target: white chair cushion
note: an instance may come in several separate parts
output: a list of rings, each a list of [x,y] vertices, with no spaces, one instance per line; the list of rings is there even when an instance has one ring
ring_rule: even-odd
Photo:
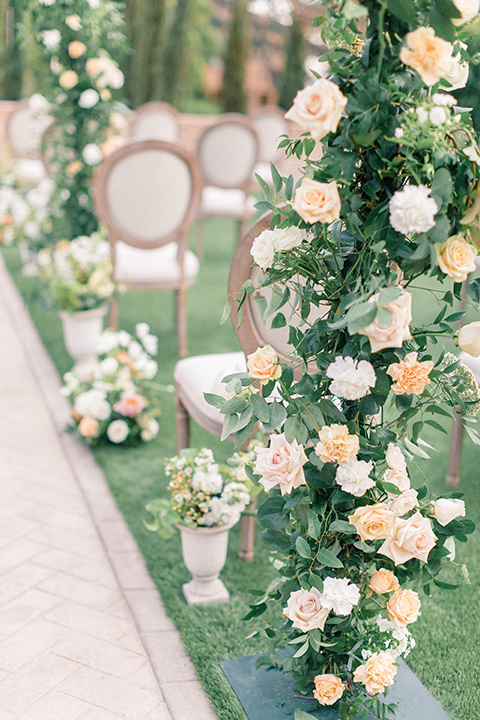
[[[120,282],[143,283],[155,283],[159,285],[171,285],[180,281],[180,269],[177,257],[178,245],[172,242],[160,248],[150,249],[140,249],[118,241],[115,246],[116,258],[115,279]],[[188,284],[195,282],[199,269],[199,260],[193,252],[187,250],[184,259],[185,276]]]
[[[243,352],[213,354],[189,357],[181,360],[176,364],[174,375],[178,393],[189,413],[200,425],[213,434],[220,436],[224,417],[217,408],[208,404],[203,397],[205,392],[224,395],[225,387],[221,382],[222,378],[234,372],[246,372],[246,359]]]
[[[236,217],[240,219],[254,211],[254,206],[256,199],[252,196],[247,196],[245,192],[239,189],[231,188],[222,188],[211,186],[207,186],[202,190],[201,211],[202,216],[213,216]]]
[[[36,185],[40,183],[40,181],[47,177],[47,172],[44,164],[41,159],[25,158],[21,158],[16,165],[16,170],[21,179],[28,184]]]

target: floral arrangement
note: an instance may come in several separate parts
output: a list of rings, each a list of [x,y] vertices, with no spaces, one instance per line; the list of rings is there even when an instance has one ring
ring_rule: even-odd
[[[116,3],[97,0],[29,0],[29,24],[36,43],[41,47],[50,72],[44,91],[53,123],[46,137],[44,151],[54,171],[56,188],[51,207],[52,226],[50,232],[44,232],[44,246],[52,245],[53,241],[61,237],[71,240],[79,235],[90,235],[99,228],[94,209],[92,180],[95,169],[105,156],[121,144],[120,133],[125,124],[122,114],[116,109],[115,96],[124,85],[124,76],[113,56],[122,50],[124,42],[121,13]]]
[[[395,705],[380,697],[394,682],[398,658],[414,646],[410,631],[421,611],[421,592],[429,595],[434,587],[451,590],[465,581],[466,569],[455,562],[455,541],[466,542],[475,525],[466,517],[461,493],[451,492],[437,499],[426,484],[411,486],[411,466],[429,458],[434,448],[425,441],[426,432],[446,432],[442,422],[458,411],[466,422],[471,439],[480,444],[474,425],[480,395],[469,370],[440,345],[455,340],[472,356],[480,353],[480,320],[459,328],[467,310],[479,314],[480,282],[469,274],[474,271],[479,242],[480,186],[478,181],[479,143],[468,112],[458,106],[452,91],[465,83],[469,57],[465,24],[479,12],[479,0],[387,0],[329,3],[325,15],[319,19],[330,71],[298,93],[287,115],[306,131],[296,140],[282,139],[286,154],[304,158],[304,172],[298,183],[273,171],[274,188],[257,207],[272,212],[271,228],[256,239],[251,252],[262,273],[244,285],[236,304],[257,302],[264,321],[270,317],[272,327],[290,326],[291,355],[281,360],[271,345],[259,349],[248,357],[248,371],[227,379],[235,397],[207,396],[225,415],[224,436],[235,433],[238,446],[248,438],[259,420],[270,437],[267,447],[258,447],[249,473],[269,494],[258,512],[263,538],[275,554],[279,575],[246,617],[259,617],[273,604],[277,609],[277,622],[266,620],[259,633],[272,640],[274,649],[290,647],[290,654],[261,659],[291,673],[299,691],[324,706],[337,704],[340,720],[371,714],[377,718],[395,718]],[[420,324],[413,290],[417,284],[434,299],[432,316]],[[318,140],[324,145],[321,159],[310,159]],[[420,281],[425,277],[437,279],[440,290]]]
[[[237,523],[241,514],[251,502],[251,496],[248,487],[249,481],[242,473],[242,462],[238,454],[232,461],[234,467],[224,466],[220,467],[215,461],[212,451],[206,448],[199,450],[188,448],[173,457],[165,460],[165,471],[170,480],[167,489],[171,495],[171,499],[155,499],[145,507],[153,516],[153,521],[147,524],[147,528],[168,539],[172,533],[172,524],[177,523],[197,527],[209,527],[223,525],[231,526]]]
[[[95,233],[90,237],[78,237],[70,242],[65,240],[60,242],[52,249],[42,248],[38,254],[38,260],[41,276],[48,281],[49,288],[58,308],[69,313],[97,308],[105,304],[108,299],[114,294],[116,286],[112,278],[111,248],[109,244],[100,233]]]
[[[136,325],[135,336],[123,330],[116,332],[106,329],[99,338],[97,347],[98,353],[97,366],[89,378],[85,379],[68,371],[64,376],[63,394],[70,397],[73,405],[72,414],[73,424],[71,429],[78,432],[89,444],[94,444],[103,439],[115,444],[126,444],[140,441],[149,442],[157,436],[159,428],[157,418],[160,414],[158,404],[152,392],[153,386],[152,380],[157,373],[157,364],[153,358],[158,349],[158,338],[151,334],[148,324],[140,323]]]
[[[7,170],[2,176],[2,185],[0,189],[0,225],[2,241],[5,245],[20,244],[24,243],[31,251],[36,251],[41,243],[42,232],[49,227],[49,205],[55,185],[53,180],[49,178],[42,179],[38,185],[33,188],[24,183],[14,170]]]

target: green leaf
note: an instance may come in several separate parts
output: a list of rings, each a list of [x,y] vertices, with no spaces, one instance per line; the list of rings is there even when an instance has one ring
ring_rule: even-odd
[[[387,0],[387,6],[389,11],[398,18],[406,22],[413,22],[416,18],[416,12],[414,3],[410,0]]]
[[[298,536],[296,540],[295,544],[298,554],[302,557],[306,559],[311,559],[311,549],[309,544],[302,536]]]
[[[310,572],[309,575],[309,581],[311,586],[316,588],[319,592],[323,592],[323,581],[319,576],[312,572]]]
[[[261,395],[251,394],[250,400],[254,413],[258,420],[262,422],[268,423],[270,419],[270,409],[269,404]]]
[[[207,403],[221,410],[226,401],[225,397],[216,394],[210,393],[204,393],[204,397]]]
[[[453,190],[452,178],[448,170],[444,168],[440,168],[435,174],[431,187],[431,195],[436,201],[440,208],[443,203],[449,203]]]
[[[348,332],[352,335],[357,333],[374,321],[377,313],[377,307],[375,303],[365,302],[359,302],[351,307],[346,316],[348,324]]]
[[[257,511],[257,517],[260,524],[266,528],[269,528],[275,530],[282,530],[289,524],[289,518],[288,514],[283,514],[285,499],[281,496],[274,496],[268,497],[260,506]]]
[[[270,161],[270,169],[275,193],[278,195],[281,191],[283,186],[283,182],[281,177],[277,169],[274,164]]]
[[[343,564],[329,549],[323,548],[317,553],[316,557],[317,561],[327,567],[338,568],[342,568]]]
[[[245,398],[239,397],[233,397],[232,399],[224,403],[221,409],[221,412],[226,415],[228,414],[237,413],[242,411],[246,408],[248,404]]]
[[[333,531],[351,535],[352,534],[356,534],[357,532],[354,526],[350,523],[346,521],[340,520],[335,520],[332,524],[331,522],[329,529]]]
[[[313,715],[309,713],[304,712],[304,711],[299,709],[295,709],[294,712],[294,720],[317,720],[316,716]]]
[[[283,313],[277,313],[273,319],[271,323],[272,330],[273,329],[278,329],[286,326],[286,319]]]
[[[292,545],[290,536],[280,530],[267,529],[262,531],[261,535],[263,542],[271,547],[275,550],[281,553],[285,553],[290,552]]]
[[[221,440],[222,441],[226,440],[228,437],[236,431],[239,423],[239,419],[236,413],[235,414],[227,415],[226,414],[222,429]]]
[[[308,529],[307,531],[309,536],[315,539],[318,539],[320,535],[321,527],[319,519],[317,513],[310,508],[308,510]]]
[[[265,432],[270,433],[279,427],[283,423],[287,416],[287,412],[283,405],[277,402],[273,402],[269,404],[270,411],[269,422],[263,422]]]
[[[357,19],[364,17],[368,15],[368,9],[364,6],[357,3],[352,0],[346,0],[345,4],[344,4],[342,13],[344,17],[348,20]]]

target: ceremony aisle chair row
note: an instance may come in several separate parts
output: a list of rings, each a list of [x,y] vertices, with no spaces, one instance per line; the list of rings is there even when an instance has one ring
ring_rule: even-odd
[[[37,185],[47,174],[42,158],[41,150],[43,134],[51,124],[53,120],[48,115],[34,111],[28,98],[18,102],[7,118],[6,127],[7,140],[11,151],[16,161],[16,170],[21,178],[28,184]]]

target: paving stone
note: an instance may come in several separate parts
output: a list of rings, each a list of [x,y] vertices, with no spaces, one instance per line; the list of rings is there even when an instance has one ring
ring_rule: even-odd
[[[177,630],[157,632],[146,633],[141,636],[146,645],[158,675],[162,679],[162,683],[166,683],[172,681],[180,681],[185,682],[197,679],[193,666],[185,650],[182,645]]]
[[[70,601],[61,603],[58,607],[46,615],[46,619],[64,626],[84,633],[91,636],[110,641],[115,641],[124,635],[132,624],[129,622]]]
[[[78,578],[63,572],[57,572],[44,581],[39,586],[40,589],[63,598],[69,599],[99,610],[103,610],[109,607],[114,602],[118,600],[119,592],[117,588],[113,589],[104,587],[93,582]]]
[[[17,631],[22,627],[33,620],[54,608],[59,602],[59,598],[48,593],[32,588],[5,605],[0,612],[0,632],[8,635]]]
[[[109,643],[95,638],[82,636],[78,633],[69,640],[63,640],[57,643],[53,649],[54,653],[96,670],[110,674],[120,678],[128,678],[145,665],[146,660],[144,654],[136,654],[129,650],[120,647],[116,644]]]
[[[154,589],[155,586],[147,571],[142,557],[138,550],[131,552],[117,552],[111,553],[110,557],[116,573],[123,588],[128,589]]]
[[[174,625],[167,615],[160,601],[157,589],[150,590],[126,590],[125,595],[132,611],[144,633],[148,633],[152,631],[170,631],[174,629]]]
[[[197,720],[215,720],[217,716],[213,711],[210,705],[207,697],[199,681],[182,682],[165,682],[164,689],[165,698],[170,711],[177,720],[190,720],[194,718]]]
[[[91,707],[89,703],[57,691],[53,691],[30,707],[26,713],[22,713],[21,720],[80,720]]]
[[[41,619],[26,625],[18,631],[0,643],[0,667],[5,670],[13,672],[19,669],[55,644],[64,633],[63,629],[56,625]]]
[[[133,537],[130,532],[123,519],[116,520],[107,520],[99,523],[99,530],[105,542],[108,547],[115,547],[116,552],[133,552],[138,551],[138,548]]]

